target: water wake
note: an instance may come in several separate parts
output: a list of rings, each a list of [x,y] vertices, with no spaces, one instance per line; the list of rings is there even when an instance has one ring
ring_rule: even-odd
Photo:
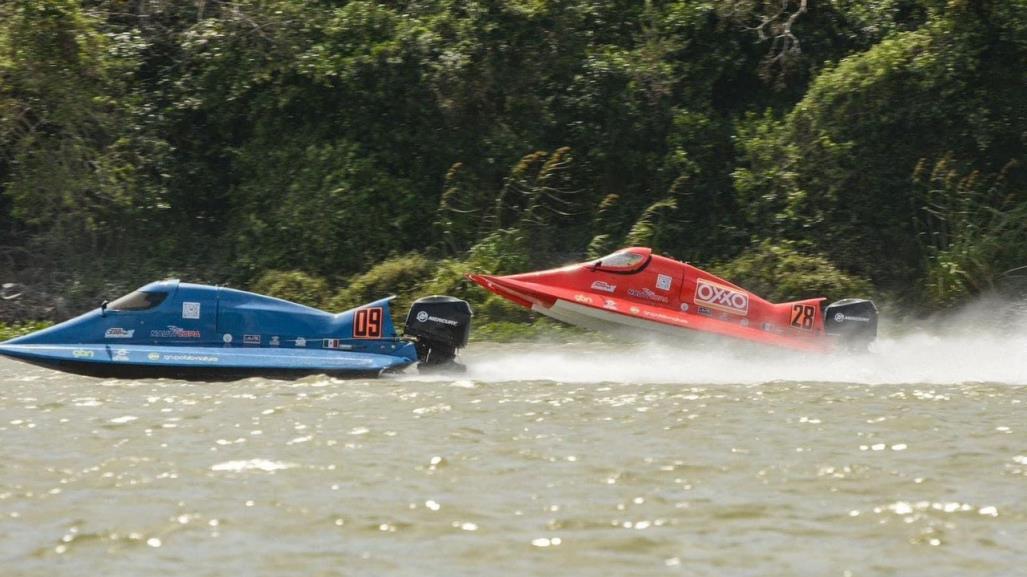
[[[623,344],[510,345],[490,344],[470,348],[463,359],[468,366],[467,379],[493,382],[500,381],[550,380],[574,383],[615,382],[621,383],[744,384],[778,381],[809,381],[884,384],[911,383],[940,384],[979,382],[1027,385],[1027,315],[1004,302],[982,302],[944,319],[925,322],[920,327],[883,327],[882,334],[869,353],[824,355],[792,353],[719,340],[684,344],[671,341],[636,342]]]

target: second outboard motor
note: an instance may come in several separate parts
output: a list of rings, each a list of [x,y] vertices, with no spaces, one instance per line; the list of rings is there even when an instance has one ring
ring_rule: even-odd
[[[837,337],[845,347],[854,350],[866,350],[870,343],[876,338],[878,321],[878,310],[871,300],[850,298],[838,301],[826,307],[824,311],[824,326],[826,334]]]
[[[440,368],[461,370],[465,368],[454,361],[457,349],[465,347],[468,341],[473,313],[469,304],[462,300],[448,296],[430,296],[419,299],[413,303],[406,319],[404,329],[406,336],[414,338],[419,360],[418,369],[433,368]]]

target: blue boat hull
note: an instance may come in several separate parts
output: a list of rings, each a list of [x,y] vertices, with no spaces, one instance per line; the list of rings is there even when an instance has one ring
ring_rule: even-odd
[[[0,344],[0,354],[40,366],[72,373],[100,377],[129,378],[174,378],[192,380],[231,380],[252,376],[295,378],[313,374],[323,374],[348,378],[377,376],[386,371],[400,370],[416,361],[416,357],[398,354],[411,345],[401,342],[381,344],[382,354],[319,349],[247,348],[91,344],[62,345],[52,344]]]
[[[336,314],[276,298],[223,287],[186,283],[173,279],[151,283],[102,306],[50,327],[0,343],[0,355],[59,370],[93,376],[123,378],[173,378],[221,380],[253,376],[294,378],[312,374],[352,377],[375,376],[419,363],[419,367],[453,367],[456,349],[466,345],[472,312],[466,302],[451,297],[433,296],[416,301],[408,315],[406,335],[400,338],[393,323],[389,296]]]

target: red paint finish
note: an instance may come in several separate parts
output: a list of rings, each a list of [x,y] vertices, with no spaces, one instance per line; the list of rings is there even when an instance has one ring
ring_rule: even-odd
[[[649,248],[634,247],[619,251],[596,261],[543,271],[506,276],[468,275],[470,279],[492,292],[527,308],[534,305],[544,310],[561,300],[653,323],[706,332],[797,350],[826,352],[834,349],[834,337],[825,336],[821,298],[778,304],[771,303],[740,287],[691,265],[653,254]]]

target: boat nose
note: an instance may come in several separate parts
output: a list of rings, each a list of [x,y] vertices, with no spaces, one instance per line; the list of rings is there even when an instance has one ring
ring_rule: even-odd
[[[466,278],[478,284],[487,290],[502,297],[512,301],[526,308],[531,308],[532,304],[531,295],[534,291],[529,290],[525,291],[525,287],[515,281],[511,282],[512,276],[501,276],[474,274],[467,274]]]

